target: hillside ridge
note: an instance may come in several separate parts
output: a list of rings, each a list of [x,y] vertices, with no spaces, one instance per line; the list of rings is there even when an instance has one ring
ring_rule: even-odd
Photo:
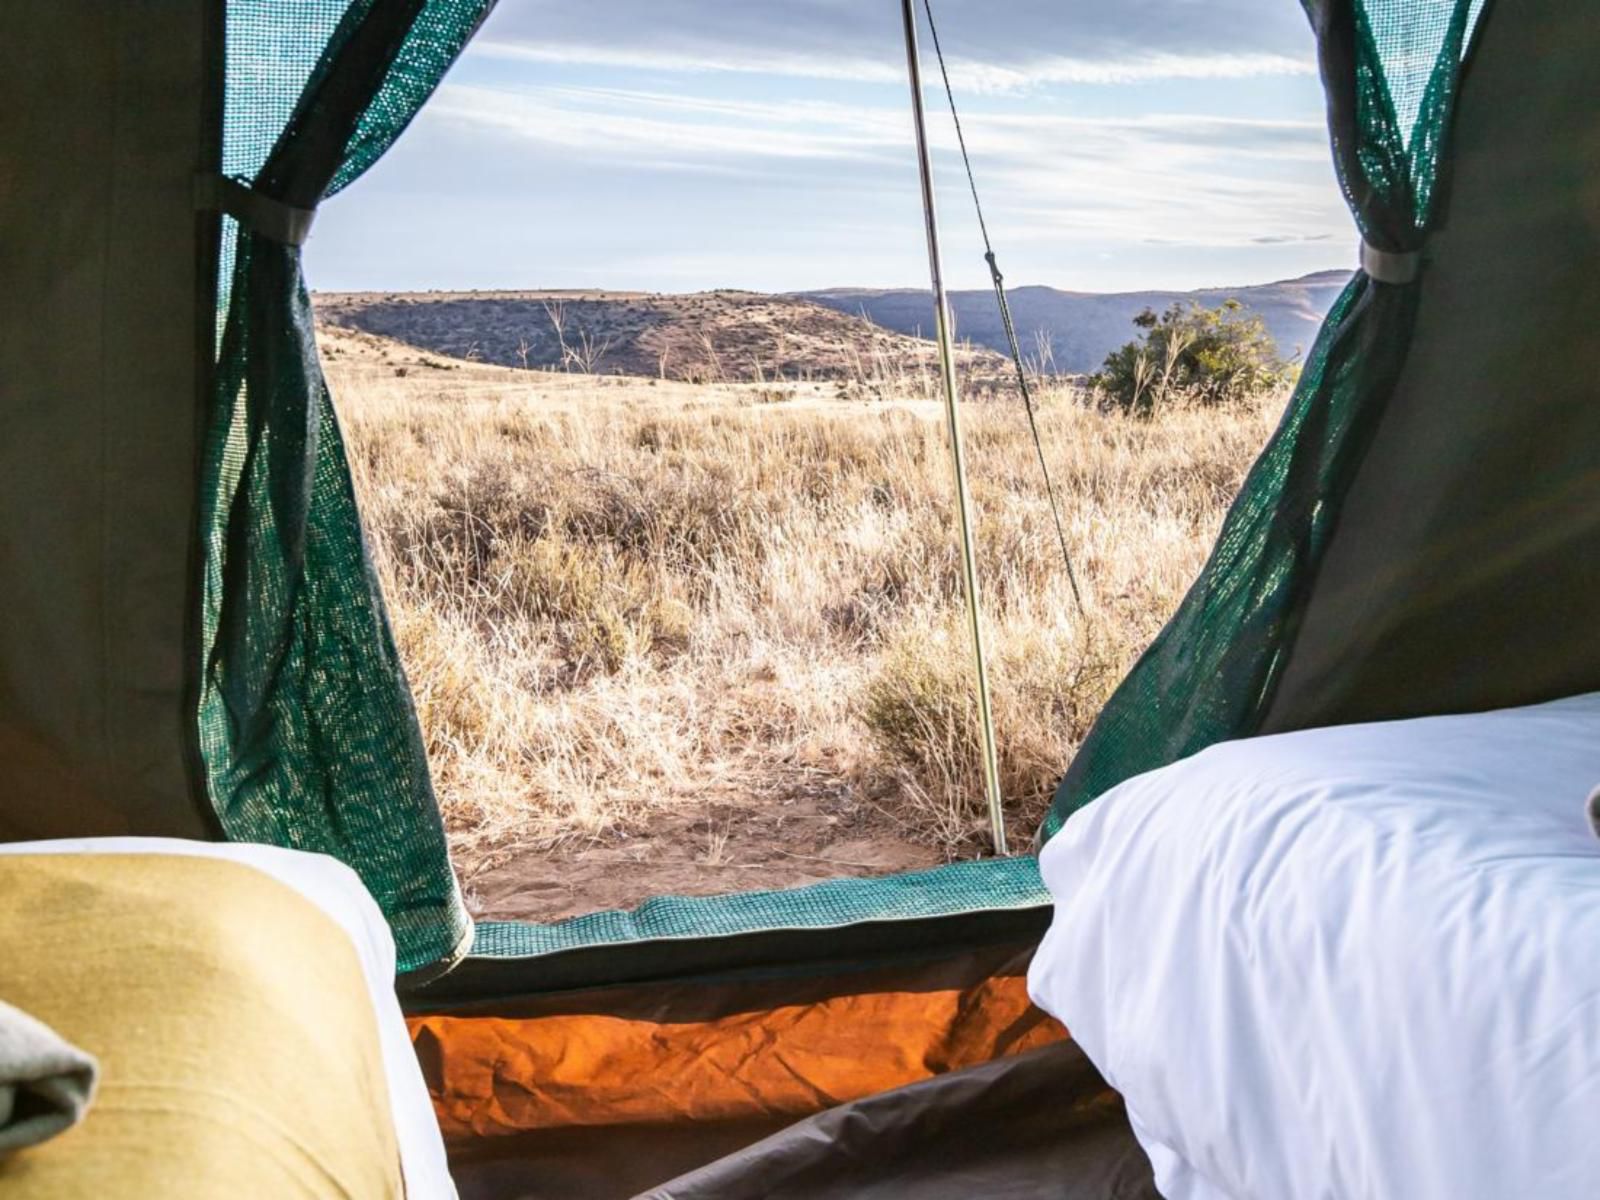
[[[398,341],[435,354],[511,367],[566,370],[584,374],[642,376],[694,383],[892,379],[932,370],[935,351],[930,342],[877,325],[854,313],[802,297],[727,290],[684,294],[576,290],[319,293],[314,302],[322,324]],[[963,352],[964,366],[994,375],[1005,361],[988,349]]]
[[[381,337],[436,355],[503,366],[605,375],[631,375],[694,383],[816,380],[891,381],[929,374],[934,365],[931,297],[925,289],[843,287],[818,291],[770,294],[728,289],[684,294],[579,289],[318,293],[314,299],[319,322],[348,332]],[[1044,373],[1081,374],[1096,370],[1109,353],[1135,336],[1133,320],[1142,310],[1191,301],[1211,306],[1234,298],[1262,319],[1284,358],[1303,357],[1350,272],[1331,270],[1266,284],[1181,291],[1159,289],[1101,294],[1034,285],[1017,286],[1008,293],[1024,356]],[[1006,342],[992,291],[976,289],[950,293],[965,373],[990,380],[1004,377]]]
[[[1194,301],[1211,307],[1233,298],[1261,318],[1284,358],[1304,358],[1327,312],[1352,274],[1346,270],[1323,270],[1296,278],[1255,285],[1211,287],[1187,291],[1159,289],[1114,293],[1073,291],[1042,285],[1008,287],[1008,297],[1024,355],[1044,369],[1071,374],[1095,371],[1110,352],[1134,337],[1133,318],[1148,307],[1159,311],[1175,303]],[[925,288],[880,289],[848,287],[796,293],[810,300],[859,315],[887,329],[913,336],[931,325],[931,297]],[[988,289],[962,289],[949,294],[957,336],[1002,353],[1007,347],[993,292]]]

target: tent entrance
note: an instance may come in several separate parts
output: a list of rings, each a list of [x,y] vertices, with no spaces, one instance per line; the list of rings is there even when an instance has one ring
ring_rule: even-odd
[[[501,579],[512,579],[513,585],[506,590],[516,593],[504,606],[513,609],[519,605],[545,613],[558,612],[563,626],[550,640],[565,640],[578,649],[548,670],[548,674],[590,672],[599,675],[615,668],[618,660],[636,659],[648,656],[664,658],[681,653],[673,643],[695,639],[695,633],[683,634],[681,615],[651,611],[651,598],[669,593],[670,589],[655,586],[655,580],[648,580],[643,588],[633,588],[629,582],[638,564],[624,552],[612,554],[609,545],[599,573],[618,585],[614,591],[590,592],[591,582],[563,574],[573,567],[572,575],[580,575],[583,565],[576,561],[591,548],[584,540],[597,528],[614,542],[638,542],[669,535],[663,531],[671,525],[683,529],[682,541],[673,544],[671,550],[690,560],[700,580],[685,582],[685,589],[725,587],[726,579],[715,579],[708,585],[701,581],[713,573],[703,568],[706,561],[724,553],[729,542],[736,548],[728,554],[743,552],[742,541],[750,525],[769,523],[772,514],[762,506],[760,495],[753,504],[748,499],[749,488],[734,473],[703,472],[700,478],[688,481],[695,486],[681,486],[684,480],[673,480],[674,489],[663,489],[663,500],[679,504],[684,511],[673,510],[666,502],[655,506],[654,497],[646,494],[631,466],[620,467],[612,460],[594,456],[590,462],[558,461],[554,467],[575,477],[581,476],[594,495],[584,497],[584,503],[563,510],[545,486],[536,466],[530,468],[527,461],[548,455],[548,447],[540,442],[529,455],[514,459],[509,455],[491,471],[475,473],[469,478],[448,480],[448,487],[438,482],[448,473],[442,469],[434,473],[439,479],[427,480],[424,471],[402,476],[381,477],[371,460],[395,439],[405,440],[410,436],[403,428],[367,429],[358,427],[364,418],[355,415],[354,393],[369,380],[373,389],[373,409],[385,407],[397,412],[403,405],[389,404],[380,396],[377,364],[357,362],[354,351],[347,355],[344,340],[335,348],[331,341],[325,365],[339,395],[342,417],[351,448],[346,456],[355,460],[354,472],[361,484],[369,539],[388,539],[400,548],[398,553],[379,556],[384,572],[431,574],[458,572],[471,578],[474,586],[499,587]],[[1034,631],[1039,635],[1033,644],[1011,654],[1014,661],[1028,660],[1020,669],[1032,669],[1037,662],[1044,686],[1015,689],[1025,695],[1030,719],[1040,725],[1052,724],[1061,729],[1077,726],[1099,703],[1117,672],[1117,665],[1069,661],[1058,671],[1057,666],[1078,652],[1079,647],[1067,645],[1081,623],[1076,616],[1070,570],[1063,570],[1063,564],[1051,561],[1055,608],[1041,614]],[[462,678],[437,684],[434,678],[421,678],[414,669],[411,683],[416,686],[428,716],[426,736],[434,742],[434,784],[443,792],[446,808],[459,814],[458,800],[465,790],[457,787],[452,777],[457,773],[457,764],[450,761],[451,748],[439,751],[440,743],[496,747],[495,754],[507,759],[538,760],[540,747],[537,743],[520,742],[516,736],[501,736],[499,729],[483,723],[481,709],[493,706],[479,703],[464,693],[484,688],[488,672],[479,673],[475,667],[456,672]],[[920,574],[923,561],[929,562],[928,576],[949,576],[948,545],[949,514],[945,512],[937,543],[925,539],[899,550],[899,561],[888,563],[868,585],[844,587],[833,590],[815,588],[805,597],[803,621],[865,631],[861,637],[878,636],[869,627],[880,618],[882,610],[900,602],[902,596],[917,585],[906,577]],[[883,708],[896,710],[882,715],[883,724],[898,720],[907,743],[922,738],[922,747],[934,740],[915,726],[922,721],[938,725],[940,734],[968,724],[969,718],[958,712],[952,720],[951,713],[966,703],[961,628],[953,621],[953,628],[932,629],[928,642],[942,636],[949,651],[941,662],[930,664],[933,655],[917,658],[925,647],[910,645],[904,656],[907,662],[898,693],[890,696]],[[660,711],[618,704],[608,712],[598,705],[586,710],[582,708],[588,697],[577,696],[568,707],[578,714],[585,727],[580,730],[578,719],[562,727],[571,742],[582,747],[584,756],[595,763],[595,774],[623,775],[636,769],[664,793],[674,788],[681,794],[689,789],[683,781],[693,779],[692,771],[678,770],[679,762],[669,762],[665,770],[650,761],[655,753],[648,730],[639,736],[637,753],[631,753],[624,739],[610,739],[609,728],[618,724],[641,730],[662,718]],[[373,332],[401,328],[403,322],[411,322],[413,328],[432,322],[450,319],[448,314],[469,312],[474,306],[486,308],[489,302],[510,304],[510,294],[487,296],[459,293],[430,298],[392,295],[361,299],[343,295],[318,297],[316,308],[325,314],[341,314],[329,321],[341,327],[331,331],[343,339],[352,332]],[[563,361],[582,363],[573,373],[583,382],[591,375],[597,381],[592,390],[595,396],[603,396],[611,389],[621,393],[622,388],[606,377],[606,360],[588,352],[587,347],[605,347],[605,336],[583,325],[583,305],[590,302],[576,292],[564,300],[556,295],[526,298],[525,315],[517,317],[532,326],[548,326],[547,334],[564,347]],[[733,893],[742,888],[765,892],[773,887],[761,875],[741,873],[737,854],[721,854],[730,823],[744,820],[743,811],[714,799],[696,809],[688,807],[697,824],[692,832],[697,841],[696,855],[709,861],[675,866],[703,866],[711,881],[703,885],[697,880],[691,887],[703,886]],[[544,914],[517,910],[517,904],[529,904],[527,897],[537,888],[543,896],[554,895],[564,901],[573,893],[581,894],[581,881],[568,888],[559,868],[525,879],[514,878],[512,872],[497,872],[491,867],[481,876],[475,875],[463,881],[474,897],[475,911],[490,920],[529,915],[544,918]],[[802,429],[788,428],[783,435],[792,439],[783,450],[802,462],[804,478],[796,477],[794,491],[805,494],[818,510],[835,501],[840,473],[838,463],[859,451],[849,443],[841,446],[829,442],[830,434],[818,434]],[[767,717],[760,706],[775,700],[775,693],[786,692],[791,696],[807,691],[810,677],[798,675],[790,669],[795,659],[809,653],[804,649],[787,660],[766,665],[766,678],[756,679],[756,670],[750,672],[751,679],[731,679],[732,687],[704,689],[729,693],[734,705],[747,711],[732,714],[736,719],[747,718],[750,741],[768,736],[760,727]],[[441,380],[440,386],[460,395],[480,386],[488,393],[487,364],[473,369],[486,372],[482,379],[455,363],[441,363],[438,358],[419,353],[401,356],[397,351],[392,361],[382,365],[382,373],[388,374],[396,387],[413,384],[418,378]],[[1032,799],[1042,802],[1056,781],[1073,739],[1062,735],[1046,745],[1046,738],[1035,739],[1007,765],[1014,775],[1028,772]],[[883,862],[871,853],[855,855],[843,850],[835,855],[807,843],[803,833],[801,839],[783,847],[794,852],[783,864],[788,868],[829,858],[848,863],[853,860],[866,863],[862,873],[908,871],[918,882],[926,876],[918,870],[939,855],[929,851],[927,861]],[[639,446],[647,447],[650,455],[661,460],[680,459],[691,452],[686,448],[687,434],[681,426],[665,420],[652,420],[648,428],[643,424],[631,431]],[[372,495],[405,493],[408,499],[438,491],[440,501],[426,512],[410,518],[374,520]],[[774,910],[771,919],[781,927],[797,919],[791,913],[805,911],[810,901],[798,900],[789,906],[772,899],[763,899],[760,905],[731,901],[718,906],[705,906],[695,911],[748,911],[764,906]],[[1018,543],[1042,544],[1041,557],[1055,560],[1055,549],[1059,541],[1044,509],[1039,509],[1039,521],[1029,515],[1024,536],[1017,539]],[[884,518],[875,530],[886,528],[902,516],[897,479],[889,478],[876,482],[874,504]],[[617,851],[614,857],[601,859],[598,870],[619,879],[631,880],[637,872],[619,838],[616,845],[609,844],[604,848]],[[454,667],[449,661],[461,623],[446,621],[436,623],[451,626],[437,641],[440,652],[430,650],[418,655],[418,660]],[[493,763],[492,787],[483,788],[485,795],[497,790],[509,794],[526,783],[510,775],[498,775],[499,763]],[[593,422],[588,412],[563,419],[560,431],[577,441],[587,435],[583,424]],[[554,805],[565,804],[563,783],[576,785],[569,790],[587,799],[580,779],[558,780],[547,789]],[[986,566],[996,576],[1009,570],[1012,547],[996,539],[994,545],[1003,547]],[[1003,906],[1011,904],[1015,894],[1006,881],[1012,876],[1002,871],[993,888],[993,903]],[[416,633],[421,622],[411,625],[411,633],[402,627],[399,638],[403,647],[416,648],[430,632]],[[1008,416],[1025,435],[1018,439],[1021,450],[1029,455],[1027,462],[1031,472],[1033,449],[1028,445],[1020,413],[1013,407]],[[548,667],[531,656],[518,665],[525,677],[533,678]],[[810,720],[810,711],[798,705],[783,720],[793,728]],[[859,908],[866,912],[876,912],[876,887],[863,888]],[[756,594],[745,607],[747,612],[776,607],[769,602],[772,597]],[[816,758],[806,759],[803,747],[796,774],[809,771],[821,775]],[[523,361],[539,359],[531,332],[527,333]],[[374,314],[388,325],[360,326],[357,319],[361,313]],[[394,576],[383,579],[390,604],[399,594]],[[766,385],[780,393],[787,384],[787,380],[769,374]],[[1014,820],[1014,828],[1030,829],[1034,823],[1031,812]],[[809,650],[810,658],[827,659],[835,646],[824,641],[825,651]],[[576,928],[591,930],[625,922],[589,921]],[[511,829],[513,821],[503,816],[483,819],[485,826],[499,820],[502,830]],[[783,399],[763,399],[762,408],[783,411]],[[784,882],[798,883],[816,877],[793,871]],[[821,558],[831,554],[830,546],[812,547],[812,558]],[[361,382],[342,389],[342,373],[347,372],[353,382],[360,375]],[[701,502],[708,491],[718,503],[708,511]],[[554,528],[561,536],[536,537],[523,531],[536,530],[542,535]],[[1027,893],[1026,903],[1037,903],[1041,894],[1034,888]],[[543,831],[533,831],[531,822],[527,840],[532,842],[544,837]],[[920,454],[925,447],[921,443],[908,445],[906,454]],[[433,622],[445,605],[433,605],[427,619]],[[516,435],[518,441],[532,441],[536,435],[523,430]],[[773,810],[780,812],[787,793],[774,798]],[[721,423],[722,413],[699,423],[706,426]],[[587,836],[594,826],[576,831],[574,842]],[[758,629],[750,633],[748,640],[761,640],[766,632]],[[666,391],[671,378],[657,379],[660,393]],[[640,896],[635,894],[615,906],[631,906]],[[649,643],[650,649],[641,655],[634,650],[639,643]],[[658,891],[682,890],[676,880]],[[582,606],[585,611],[581,617],[572,618],[571,609]],[[649,815],[635,824],[635,830],[653,821]],[[577,905],[549,919],[565,919]],[[449,709],[450,721],[439,721],[437,715]],[[669,711],[661,724],[671,724],[676,714]],[[432,730],[443,727],[447,736],[435,738]],[[968,820],[972,813],[956,812],[956,820]],[[511,421],[509,405],[500,415],[505,422]],[[975,778],[972,790],[974,799],[982,780]],[[671,906],[665,904],[651,905],[652,913]],[[991,496],[1007,483],[991,484]],[[410,577],[399,580],[400,589],[410,586]],[[514,843],[518,835],[509,832],[503,840]],[[769,840],[782,846],[781,831]],[[1081,679],[1068,679],[1082,665]],[[1013,476],[1017,473],[1015,464],[1002,473]],[[502,662],[517,656],[507,653],[499,653]],[[739,685],[751,683],[751,691],[742,693]],[[1017,770],[1015,760],[1032,759]],[[655,935],[647,931],[641,940],[652,941]],[[504,640],[495,646],[497,653],[505,650]],[[1004,586],[1016,590],[1013,580],[1006,580]],[[476,776],[479,780],[491,777],[490,771]],[[1032,555],[1034,550],[1022,544],[1023,552]],[[714,926],[721,916],[707,916]],[[410,613],[401,614],[402,622],[410,621]],[[797,635],[790,640],[798,645],[803,639]],[[784,782],[769,785],[781,791]],[[938,480],[940,488],[948,490],[944,480]],[[865,694],[867,686],[860,686],[856,692]],[[1181,514],[1178,519],[1194,519],[1188,514]],[[652,925],[654,917],[643,921],[646,926]],[[951,675],[960,681],[952,688]],[[1008,513],[1002,513],[1001,521],[1009,520]],[[1004,385],[1008,390],[1012,384],[1008,377]],[[641,308],[647,298],[637,298]],[[669,602],[682,597],[668,595]],[[726,457],[739,453],[735,447]],[[491,890],[487,880],[500,890]],[[712,653],[726,649],[719,645]],[[1009,377],[1009,367],[1001,364]],[[451,420],[461,414],[451,412]],[[736,781],[735,786],[743,786],[743,781]],[[414,610],[423,606],[407,605]],[[457,424],[466,424],[464,416]],[[412,527],[403,527],[408,519]],[[1015,710],[1006,717],[1015,718]],[[825,889],[831,897],[834,889]],[[499,596],[492,603],[501,604]],[[953,662],[953,672],[946,668]],[[1095,680],[1098,671],[1102,682]],[[935,874],[925,878],[942,878]],[[516,853],[514,847],[505,853]],[[943,903],[930,898],[930,903]],[[462,334],[470,338],[470,330]],[[1042,532],[1044,539],[1034,536]]]

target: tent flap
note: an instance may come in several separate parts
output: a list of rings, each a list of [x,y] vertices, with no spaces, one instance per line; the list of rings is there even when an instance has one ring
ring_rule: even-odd
[[[238,227],[200,490],[201,532],[205,553],[201,622],[203,653],[199,722],[209,792],[227,836],[325,852],[356,868],[395,931],[402,972],[458,957],[470,943],[472,930],[451,869],[413,703],[366,548],[338,424],[319,363],[299,247]],[[306,211],[359,176],[409,123],[486,14],[493,0],[324,0],[287,6],[237,0],[230,3],[225,168],[251,178],[254,193]]]
[[[1408,360],[1350,492],[1262,730],[1273,732],[1330,724],[1517,706],[1600,689],[1600,642],[1590,635],[1595,596],[1600,595],[1600,475],[1593,462],[1600,439],[1600,341],[1593,328],[1600,295],[1600,113],[1594,101],[1593,63],[1600,57],[1600,21],[1576,20],[1564,0],[1527,0],[1499,15],[1473,56],[1455,124],[1447,221],[1429,237],[1425,280]]]
[[[1425,274],[1408,283],[1382,283],[1359,271],[1330,311],[1278,429],[1249,473],[1226,518],[1211,556],[1178,611],[1114,693],[1064,777],[1041,834],[1048,837],[1074,812],[1123,780],[1182,758],[1216,742],[1258,732],[1290,654],[1348,491],[1405,363]],[[1363,239],[1385,255],[1407,255],[1423,250],[1434,221],[1463,57],[1482,0],[1309,0],[1306,7],[1317,36],[1335,165]]]

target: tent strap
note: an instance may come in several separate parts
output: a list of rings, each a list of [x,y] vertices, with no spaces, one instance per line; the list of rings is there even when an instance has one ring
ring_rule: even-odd
[[[1361,243],[1360,260],[1362,270],[1376,282],[1394,285],[1406,285],[1416,281],[1420,273],[1422,257],[1420,251],[1397,252],[1382,250],[1364,239]]]
[[[308,236],[317,210],[295,207],[273,198],[229,176],[211,173],[201,173],[195,177],[195,203],[198,210],[219,212],[231,216],[250,231],[284,245],[301,246]]]

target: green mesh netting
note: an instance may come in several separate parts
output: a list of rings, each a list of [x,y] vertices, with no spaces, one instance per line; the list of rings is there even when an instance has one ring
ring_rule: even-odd
[[[1418,285],[1378,284],[1359,272],[1331,309],[1278,429],[1246,478],[1205,567],[1173,617],[1117,689],[1072,762],[1040,833],[1049,838],[1077,810],[1125,779],[1180,759],[1217,742],[1254,733],[1266,710],[1339,513],[1340,505],[1404,363],[1415,319]],[[1433,214],[1464,51],[1484,0],[1305,0],[1316,33],[1338,177],[1363,235],[1377,249],[1397,253],[1421,251]]]
[[[476,957],[531,957],[595,945],[737,935],[787,929],[828,929],[868,923],[927,919],[981,911],[1034,908],[1048,905],[1050,898],[1031,855],[1012,858],[969,861],[885,878],[832,880],[793,889],[697,897],[666,896],[651,898],[634,910],[598,912],[547,925],[518,922],[479,922],[472,950]]]
[[[356,868],[394,929],[402,972],[460,953],[472,933],[451,869],[412,702],[365,546],[339,428],[317,358],[310,305],[297,249],[230,225],[216,393],[205,442],[200,499],[203,564],[201,625],[204,655],[198,720],[209,793],[228,838],[326,852]],[[224,168],[276,200],[308,208],[361,175],[405,128],[484,17],[494,0],[228,0]]]

